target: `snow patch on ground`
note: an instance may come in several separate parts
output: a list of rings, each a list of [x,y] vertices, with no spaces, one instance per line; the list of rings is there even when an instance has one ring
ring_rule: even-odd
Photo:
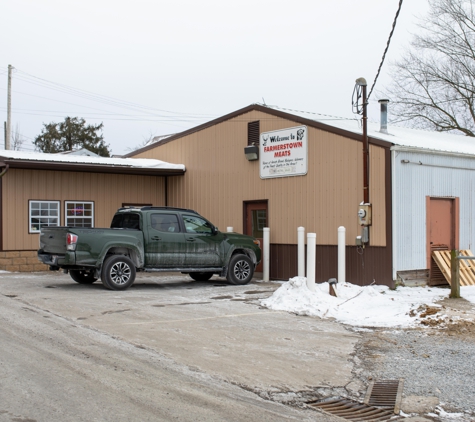
[[[329,292],[329,286],[327,282],[316,284],[314,293],[307,286],[307,280],[303,277],[295,277],[286,282],[270,297],[261,301],[262,305],[270,309],[286,311],[300,315],[316,316],[323,318],[334,318],[343,323],[358,327],[411,327],[420,323],[421,309],[429,307],[436,308],[440,306],[434,303],[449,296],[451,289],[426,287],[402,287],[392,290],[385,286],[360,286],[349,283],[338,283],[335,289],[337,297],[331,296]],[[475,286],[461,287],[461,296],[475,304]]]

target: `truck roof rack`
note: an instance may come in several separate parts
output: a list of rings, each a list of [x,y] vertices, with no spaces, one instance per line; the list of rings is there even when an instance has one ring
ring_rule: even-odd
[[[130,206],[126,207],[122,207],[118,209],[118,211],[133,210],[133,209],[140,210],[158,210],[181,211],[190,212],[195,214],[199,214],[197,212],[191,209],[180,208],[176,207],[155,206],[144,206],[140,207],[134,206]]]

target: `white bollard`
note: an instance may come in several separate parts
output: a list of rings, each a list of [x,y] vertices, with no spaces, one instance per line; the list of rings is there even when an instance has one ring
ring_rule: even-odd
[[[227,232],[229,233],[234,232],[234,231],[233,227],[227,227]]]
[[[346,231],[345,227],[341,226],[338,229],[338,282],[345,283],[346,279],[346,254],[345,250],[346,246]]]
[[[270,228],[266,227],[263,230],[263,281],[265,282],[270,280],[269,272],[270,254]]]
[[[316,259],[316,233],[308,233],[307,236],[307,286],[310,291],[316,291],[315,281]]]
[[[305,228],[303,227],[299,227],[297,228],[298,240],[298,277],[305,277]]]

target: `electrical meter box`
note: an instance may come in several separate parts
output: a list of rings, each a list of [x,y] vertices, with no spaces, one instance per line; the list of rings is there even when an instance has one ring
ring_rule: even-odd
[[[371,204],[367,203],[361,203],[358,208],[358,216],[359,224],[362,226],[370,226],[372,223],[372,208]]]

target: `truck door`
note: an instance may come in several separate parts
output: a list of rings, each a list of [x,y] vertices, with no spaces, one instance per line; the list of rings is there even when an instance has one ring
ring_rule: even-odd
[[[180,226],[177,214],[171,213],[150,213],[147,218],[149,219],[147,226],[147,233],[145,237],[145,267],[158,267],[162,268],[173,267],[182,267],[185,263],[185,255],[186,243],[184,233],[180,230]]]
[[[223,260],[221,250],[224,238],[222,233],[214,231],[214,227],[205,219],[195,215],[186,215],[182,215],[185,228],[186,250],[186,267],[192,267],[221,266]]]

